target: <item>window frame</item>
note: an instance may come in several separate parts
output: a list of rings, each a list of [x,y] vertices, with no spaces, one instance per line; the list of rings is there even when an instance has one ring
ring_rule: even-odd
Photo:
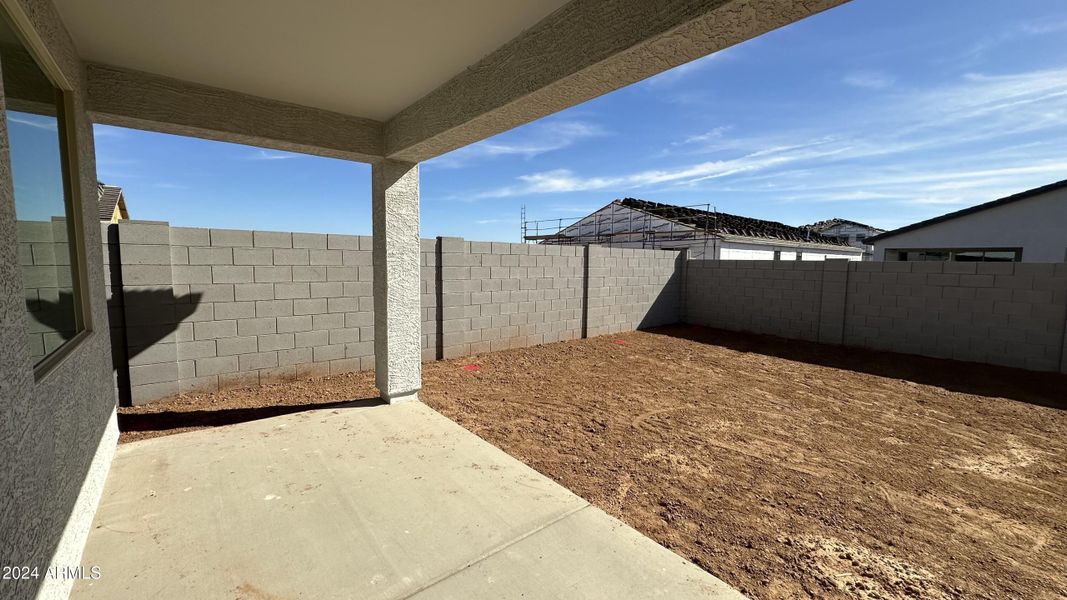
[[[1011,261],[993,261],[997,262],[1022,262],[1023,256],[1023,248],[1019,247],[964,247],[946,248],[918,247],[916,248],[886,248],[884,252],[884,259],[889,262],[983,262],[981,261],[956,261],[955,256],[960,253],[973,252],[1011,252],[1015,254],[1015,259]],[[900,255],[912,252],[921,253],[943,252],[948,254],[947,259],[940,261],[902,260]],[[896,257],[889,260],[889,256]]]
[[[74,336],[32,366],[35,382],[40,383],[93,334],[93,325],[84,224],[84,204],[81,192],[81,163],[79,155],[79,137],[75,121],[76,107],[73,97],[74,88],[37,33],[28,17],[16,3],[0,0],[0,16],[12,29],[24,49],[56,90],[57,128],[64,195],[71,273],[72,294],[74,298],[74,317],[76,332]],[[0,114],[6,120],[6,105]]]

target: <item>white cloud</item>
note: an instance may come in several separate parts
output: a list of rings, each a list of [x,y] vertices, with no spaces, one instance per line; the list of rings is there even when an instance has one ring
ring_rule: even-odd
[[[802,145],[777,147],[752,153],[735,159],[709,161],[668,169],[647,170],[625,175],[582,177],[567,169],[559,169],[519,176],[519,184],[499,188],[477,194],[475,198],[496,198],[551,193],[586,191],[608,189],[629,189],[668,183],[678,185],[687,185],[722,177],[759,170],[791,162],[828,156],[841,151],[837,149],[819,149],[825,143],[821,141]]]
[[[471,194],[473,199],[609,190],[613,197],[632,189],[660,192],[674,190],[743,193],[781,202],[840,202],[882,207],[959,205],[981,202],[1067,177],[1067,146],[1057,142],[1067,136],[1067,69],[1002,74],[972,73],[930,89],[908,90],[896,88],[849,112],[836,112],[799,129],[787,129],[750,137],[728,135],[728,126],[684,137],[667,148],[685,150],[687,159],[675,158],[674,164],[625,172],[580,173],[570,167],[523,174],[513,184]],[[693,154],[713,152],[718,160],[694,160]]]
[[[271,151],[263,149],[256,149],[245,156],[247,160],[262,161],[287,160],[301,157],[303,155],[286,152]]]
[[[504,156],[517,156],[529,158],[566,148],[587,139],[607,135],[606,131],[595,123],[577,120],[546,119],[459,149],[428,161],[428,165],[443,168],[460,168],[480,159]]]
[[[57,131],[57,123],[54,117],[39,116],[26,113],[8,112],[7,119],[10,122],[35,128],[51,131]]]
[[[736,58],[738,53],[737,45],[688,62],[648,78],[642,84],[652,88],[660,88],[672,86],[680,82],[684,79],[712,65],[728,59]]]
[[[853,71],[847,74],[842,77],[842,82],[847,85],[863,89],[872,90],[882,90],[891,87],[895,82],[895,78],[885,72],[870,70]]]
[[[1026,22],[1019,25],[1018,29],[1022,34],[1029,35],[1043,35],[1067,30],[1067,19],[1056,21],[1040,21]]]
[[[118,139],[125,138],[127,133],[123,128],[98,124],[94,124],[93,129],[94,138],[109,138]]]

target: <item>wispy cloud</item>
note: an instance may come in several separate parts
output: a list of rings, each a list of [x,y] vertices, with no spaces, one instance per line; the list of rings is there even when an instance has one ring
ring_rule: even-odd
[[[776,202],[842,202],[886,205],[949,206],[985,201],[1034,185],[1067,177],[1067,147],[1054,142],[1067,134],[1067,69],[992,75],[974,72],[932,89],[893,90],[850,114],[836,113],[821,124],[746,138],[724,127],[688,136],[668,146],[671,150],[686,149],[673,165],[619,173],[582,173],[568,167],[523,174],[511,184],[471,194],[474,199],[515,197],[606,190],[620,194],[627,190],[701,190],[755,194]],[[693,161],[693,153],[716,153],[718,160]],[[1049,142],[1035,142],[1029,135],[1039,131]]]
[[[680,65],[669,70],[646,79],[642,84],[651,88],[662,88],[676,85],[685,79],[715,64],[738,57],[738,47],[734,46]]]
[[[1057,20],[1026,21],[1007,24],[1003,29],[989,34],[970,45],[962,54],[954,56],[947,61],[941,59],[936,62],[958,62],[966,64],[975,62],[991,54],[1001,46],[1015,42],[1021,39],[1047,35],[1067,31],[1067,18]]]
[[[1018,26],[1018,31],[1026,35],[1044,35],[1063,31],[1067,31],[1067,18],[1055,21],[1040,21],[1024,22]]]
[[[121,139],[127,137],[127,131],[122,128],[111,126],[98,124],[94,124],[93,129],[94,138],[98,138]]]
[[[300,158],[302,155],[294,153],[271,151],[263,149],[255,149],[244,156],[247,160],[262,161],[286,160]]]
[[[580,120],[549,119],[543,122],[534,123],[521,128],[460,149],[431,160],[427,164],[431,166],[443,168],[459,168],[481,159],[510,156],[518,156],[527,159],[569,147],[584,140],[607,135],[606,131],[596,123]]]
[[[10,122],[39,129],[51,131],[57,131],[57,123],[54,117],[48,117],[33,115],[26,113],[21,113],[9,112],[6,119]]]
[[[169,182],[157,182],[152,184],[154,188],[165,189],[170,189],[174,190],[183,189],[189,189],[189,185],[180,184]]]
[[[674,168],[647,170],[625,175],[583,177],[566,168],[518,176],[520,183],[491,190],[477,194],[475,198],[498,198],[538,194],[612,189],[623,190],[668,183],[684,185],[762,169],[795,161],[827,156],[842,151],[838,149],[820,149],[826,142],[817,141],[806,145],[777,147],[752,153],[735,159],[708,161]]]
[[[872,70],[862,70],[850,72],[844,75],[841,81],[846,85],[858,88],[870,90],[883,90],[891,87],[896,81],[894,77],[885,72]]]

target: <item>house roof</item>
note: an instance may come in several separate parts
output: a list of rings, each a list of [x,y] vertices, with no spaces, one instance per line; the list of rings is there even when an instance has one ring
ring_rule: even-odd
[[[713,233],[756,238],[785,240],[851,248],[846,242],[799,227],[795,227],[776,222],[729,214],[654,202],[632,198],[616,201],[623,206],[645,212],[661,218]]]
[[[867,243],[879,241],[904,233],[927,227],[936,224],[1015,202],[1027,199],[1067,187],[1067,179],[1063,180],[988,202],[915,223],[881,234],[866,239]]]
[[[816,222],[812,224],[803,226],[802,228],[811,230],[820,233],[838,225],[848,225],[868,229],[873,231],[884,232],[885,230],[862,223],[850,220],[839,218],[833,218]]]
[[[114,213],[116,206],[119,205],[121,213],[125,213],[125,205],[121,187],[107,185],[102,183],[98,182],[98,212],[99,220],[104,221],[110,221]]]

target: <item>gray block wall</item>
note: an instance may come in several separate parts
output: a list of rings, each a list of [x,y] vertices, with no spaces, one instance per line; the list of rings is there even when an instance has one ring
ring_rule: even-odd
[[[135,405],[182,393],[251,386],[269,381],[374,368],[371,237],[171,227],[165,222],[127,221],[103,229],[109,308],[115,346],[115,381],[122,397]],[[423,360],[429,360],[532,345],[677,322],[681,313],[681,255],[675,251],[547,246],[466,241],[459,237],[421,241],[422,331]]]
[[[35,362],[50,354],[75,334],[75,308],[73,299],[67,219],[54,217],[47,221],[20,220],[16,222],[18,254],[27,311],[29,315],[28,343],[31,360]]]
[[[690,261],[686,266],[686,321],[696,324],[829,343],[1045,371],[1067,371],[1067,264],[1033,263],[850,262]]]
[[[373,367],[373,327],[370,237],[356,236],[170,227],[163,222],[123,221],[117,225],[118,257],[121,263],[121,300],[114,301],[124,319],[131,403],[138,404],[182,392],[205,392],[230,387],[254,386],[263,381],[359,370]]]
[[[832,263],[808,261],[749,261],[729,260],[713,261],[693,260],[686,263],[686,320],[692,323],[725,329],[754,332],[819,342],[824,266]]]
[[[507,349],[578,338],[582,336],[584,249],[579,247],[555,247],[509,243],[469,242],[459,238],[441,238],[441,327],[443,358],[449,358],[475,353]]]
[[[682,255],[677,251],[482,242],[468,242],[460,238],[442,238],[440,242],[441,329],[443,358],[450,358],[467,354],[523,347],[678,322],[680,317]]]

